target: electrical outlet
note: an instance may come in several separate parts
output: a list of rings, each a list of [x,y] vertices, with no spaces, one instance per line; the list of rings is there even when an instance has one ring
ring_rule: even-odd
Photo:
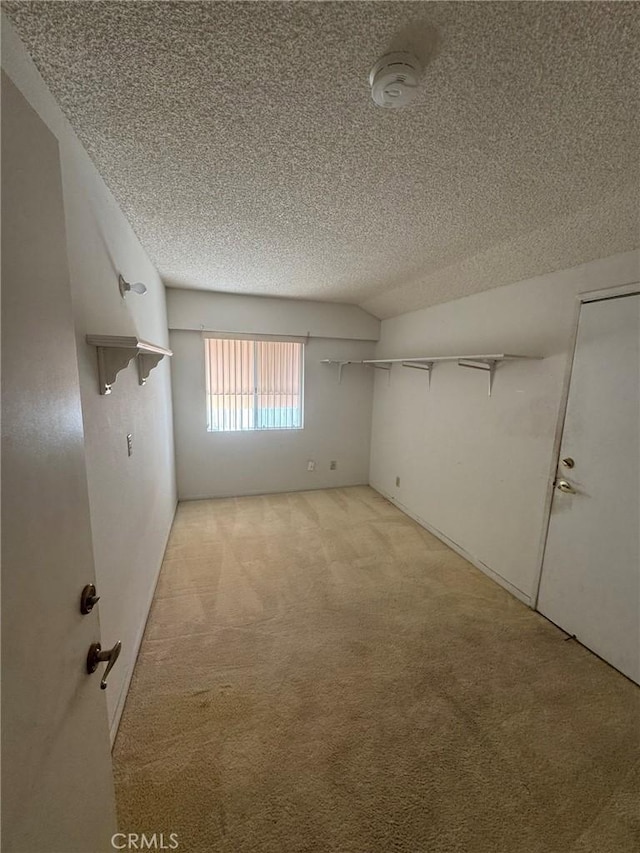
[[[316,462],[313,460],[309,460],[307,465],[307,469],[310,473],[311,472],[315,471],[316,466]]]
[[[133,447],[132,434],[127,434],[127,449],[128,457],[131,457],[133,452]]]
[[[400,477],[396,475],[395,482],[396,487],[400,487]]]
[[[331,460],[329,466],[330,470],[336,470],[337,466],[337,461],[335,460]]]

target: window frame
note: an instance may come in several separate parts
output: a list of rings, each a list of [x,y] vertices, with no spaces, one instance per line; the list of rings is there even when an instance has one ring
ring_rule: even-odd
[[[205,368],[205,427],[208,434],[270,433],[277,432],[299,432],[305,428],[305,377],[306,355],[305,345],[309,338],[280,335],[264,335],[247,333],[203,332]],[[294,396],[299,397],[299,425],[291,426],[257,426],[223,429],[212,427],[212,418],[213,412],[211,386],[211,376],[212,356],[210,352],[210,344],[211,340],[226,341],[250,341],[253,345],[253,364],[254,376],[252,416],[254,424],[259,420],[259,413],[267,408],[258,406],[258,400],[261,395],[256,379],[259,367],[258,348],[254,344],[263,343],[291,343],[299,345],[298,372],[299,393]]]

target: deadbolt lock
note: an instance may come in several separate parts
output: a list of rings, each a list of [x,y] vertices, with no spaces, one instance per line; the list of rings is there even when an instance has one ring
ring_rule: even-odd
[[[100,596],[96,595],[96,588],[94,584],[88,584],[83,589],[81,595],[80,610],[83,615],[89,614],[100,599]]]
[[[575,463],[574,459],[570,457],[566,457],[562,459],[562,465],[565,467],[570,469],[574,467]]]

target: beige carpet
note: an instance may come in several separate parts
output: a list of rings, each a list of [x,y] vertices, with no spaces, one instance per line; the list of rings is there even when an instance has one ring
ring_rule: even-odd
[[[636,853],[640,850],[639,689],[484,576],[369,488],[359,487],[293,494],[183,503],[179,508],[114,753],[121,830],[178,833],[181,853],[325,853],[587,853]]]

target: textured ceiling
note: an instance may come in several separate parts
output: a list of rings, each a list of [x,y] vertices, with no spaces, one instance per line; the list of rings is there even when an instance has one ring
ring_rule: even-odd
[[[247,293],[354,302],[383,318],[638,246],[640,8],[636,3],[350,2],[4,2],[2,6],[168,285]],[[419,100],[404,110],[383,110],[372,105],[367,80],[370,66],[390,48],[409,48],[429,59]]]

